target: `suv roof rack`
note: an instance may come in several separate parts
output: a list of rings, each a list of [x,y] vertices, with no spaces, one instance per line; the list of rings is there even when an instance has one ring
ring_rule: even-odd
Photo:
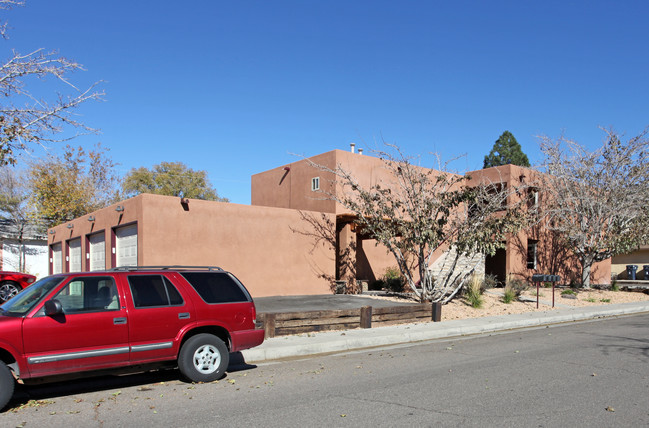
[[[213,266],[197,266],[175,265],[164,265],[160,266],[127,266],[115,267],[107,270],[110,271],[128,271],[151,270],[196,270],[219,271],[224,271],[221,267]]]

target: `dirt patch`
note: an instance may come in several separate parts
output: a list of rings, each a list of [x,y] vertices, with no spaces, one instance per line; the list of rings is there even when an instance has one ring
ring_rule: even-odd
[[[507,304],[502,301],[502,289],[488,290],[483,296],[484,302],[481,308],[473,308],[462,298],[457,298],[442,307],[442,320],[448,320],[472,318],[514,314],[537,311],[545,311],[574,306],[593,306],[632,302],[649,301],[649,295],[642,292],[637,292],[594,290],[578,290],[575,295],[562,296],[563,289],[555,289],[555,308],[551,307],[552,297],[552,290],[543,288],[539,292],[540,307],[536,309],[536,289],[531,289],[524,292],[521,296],[534,301],[515,301]],[[381,296],[370,296],[376,299],[384,299],[402,302],[409,300],[403,297]]]

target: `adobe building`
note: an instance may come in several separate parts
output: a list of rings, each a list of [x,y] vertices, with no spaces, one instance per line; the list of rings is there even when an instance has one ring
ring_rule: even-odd
[[[331,171],[338,165],[355,175],[362,186],[391,181],[382,159],[351,152],[336,150],[253,175],[251,182],[251,205],[246,205],[143,194],[54,227],[48,231],[50,272],[86,271],[133,265],[147,266],[170,265],[219,266],[235,274],[246,286],[253,296],[327,294],[335,291],[335,280],[344,282],[347,292],[359,292],[358,281],[367,282],[380,278],[388,267],[396,267],[396,262],[386,249],[356,229],[353,216],[339,204],[323,197],[323,193],[339,188]],[[576,265],[573,257],[556,260],[548,237],[540,229],[520,233],[506,242],[506,249],[485,260],[484,270],[504,280],[510,273],[529,280],[534,273],[570,274]],[[509,165],[470,173],[476,180],[483,178],[512,186],[532,175],[532,170]],[[593,271],[593,283],[608,283],[610,279],[610,261],[599,263]]]

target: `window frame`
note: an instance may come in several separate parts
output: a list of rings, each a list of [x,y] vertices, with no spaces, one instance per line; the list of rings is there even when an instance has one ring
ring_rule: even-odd
[[[160,274],[141,274],[139,275],[127,275],[127,281],[131,295],[132,302],[135,309],[165,308],[172,307],[181,307],[185,305],[185,299],[176,285],[168,278],[164,275]],[[133,283],[131,282],[131,278],[142,278],[144,277],[155,277],[162,278],[162,282],[167,300],[167,304],[159,305],[139,305],[136,301],[136,296],[138,293],[133,291]],[[169,292],[169,286],[173,287],[177,295],[181,298],[181,303],[171,304],[171,296]]]
[[[71,278],[67,283],[60,288],[52,298],[57,300],[62,304],[63,313],[67,316],[79,314],[84,314],[102,312],[110,312],[119,311],[120,309],[119,293],[115,279],[111,276],[76,276]],[[98,294],[99,289],[104,287],[107,285],[100,285],[100,281],[107,281],[109,289],[113,291],[113,298],[116,299],[117,306],[113,308],[107,308],[113,301],[103,307],[90,307],[86,308],[87,299],[89,298],[86,287],[88,285],[86,281],[89,279],[97,283],[97,288],[96,293]],[[65,300],[61,301],[60,294],[67,290],[72,291],[73,286],[76,286],[79,282],[83,286],[79,289],[83,305],[81,309],[66,308],[64,304]]]
[[[319,191],[320,189],[320,177],[313,177],[311,181],[311,191]]]
[[[527,250],[526,265],[528,269],[536,270],[538,265],[538,246],[539,240],[528,239],[527,244]]]
[[[239,303],[249,303],[253,301],[252,297],[248,291],[238,279],[232,274],[228,272],[180,272],[180,274],[183,278],[189,284],[196,294],[200,297],[202,301],[209,305],[217,305]],[[199,284],[195,285],[188,275],[193,275],[191,274],[208,275],[218,275],[228,277],[232,282],[233,286],[236,286],[246,300],[234,300],[228,301],[210,302],[206,300],[204,295],[199,290],[203,284]]]

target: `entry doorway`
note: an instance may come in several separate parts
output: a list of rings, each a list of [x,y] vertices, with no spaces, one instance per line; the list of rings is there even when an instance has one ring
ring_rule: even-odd
[[[506,282],[506,249],[502,248],[497,250],[493,256],[487,255],[485,259],[485,275],[492,275],[496,277],[499,286],[504,286]]]

